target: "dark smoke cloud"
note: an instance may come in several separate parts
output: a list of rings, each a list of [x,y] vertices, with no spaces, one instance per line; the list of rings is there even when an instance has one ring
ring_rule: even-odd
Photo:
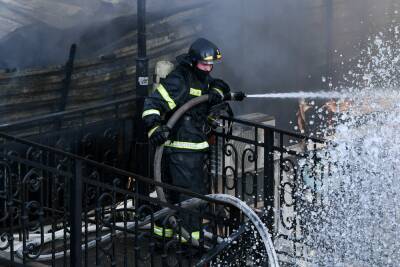
[[[334,84],[354,63],[346,61],[350,58],[356,58],[360,50],[368,41],[368,37],[383,29],[398,18],[398,2],[390,0],[361,0],[345,1],[327,0],[303,1],[281,0],[277,1],[257,0],[220,0],[216,1],[196,0],[147,0],[148,20],[155,14],[161,16],[176,8],[199,4],[211,3],[201,17],[192,18],[204,25],[204,36],[218,44],[223,52],[224,60],[215,70],[215,76],[220,76],[229,82],[233,90],[243,90],[249,93],[257,93],[317,90],[328,88],[329,78],[325,84],[322,77],[332,77]],[[78,42],[78,55],[82,58],[94,56],[102,47],[135,29],[136,0],[65,0],[57,1],[41,0],[33,1],[11,0],[0,0],[0,22],[4,22],[6,16],[13,18],[7,25],[2,23],[0,27],[0,33],[12,29],[16,29],[0,40],[0,67],[25,67],[64,63],[71,43]],[[288,122],[295,119],[297,100],[262,100],[252,100],[235,106],[236,113],[261,112],[273,115],[277,118],[278,126],[292,129]],[[329,13],[329,2],[332,6]],[[330,16],[332,21],[328,22]]]
[[[2,22],[0,30],[0,68],[21,68],[43,66],[51,64],[63,64],[68,54],[69,46],[73,43],[81,44],[84,49],[82,56],[96,46],[95,42],[103,43],[114,39],[133,27],[132,21],[128,22],[124,18],[136,10],[131,1],[123,0],[63,0],[57,1],[41,0],[33,1],[11,0],[0,0],[0,22]],[[97,33],[97,37],[90,33]],[[95,37],[90,39],[87,37]]]
[[[215,3],[207,18],[207,23],[205,35],[220,45],[224,58],[224,62],[216,68],[216,74],[226,78],[230,83],[234,90],[244,90],[248,93],[257,93],[303,91],[329,89],[337,84],[345,73],[356,64],[360,51],[367,45],[369,37],[388,28],[390,24],[395,23],[399,15],[397,9],[400,4],[390,0],[368,0],[338,1],[332,0],[298,1],[283,0],[277,1],[253,0],[220,0]],[[298,100],[247,100],[244,104],[235,105],[235,109],[238,113],[261,112],[276,116],[278,127],[293,129],[289,121],[295,121]]]
[[[54,2],[48,6],[43,5],[49,0],[39,0],[30,2],[25,6],[20,4],[21,0],[0,0],[0,22],[6,22],[0,25],[0,37],[8,32],[0,41],[0,68],[14,68],[41,67],[54,64],[63,64],[67,58],[70,45],[75,42],[78,46],[77,58],[92,58],[111,51],[107,47],[136,29],[137,15],[136,17],[137,1],[125,0],[65,0]],[[167,0],[163,1],[153,0],[147,0],[147,21],[150,22],[168,15],[180,9],[200,3],[196,0]],[[127,45],[132,45],[132,43],[120,43]],[[199,1],[204,3],[208,1]],[[134,41],[131,37],[129,40]]]
[[[209,20],[211,32],[205,34],[220,45],[224,56],[224,63],[217,67],[217,75],[224,77],[229,81],[234,90],[243,90],[247,93],[285,92],[296,90],[304,90],[316,88],[321,88],[321,76],[326,75],[325,36],[321,33],[324,22],[322,17],[319,24],[320,29],[307,28],[306,25],[311,23],[312,18],[306,4],[290,1],[266,1],[260,0],[246,1],[236,0],[232,1],[218,1],[214,10],[219,10]],[[297,100],[268,100],[262,99],[256,100],[252,99],[234,107],[238,113],[261,112],[276,116],[278,126],[289,127],[288,120],[293,120],[297,105]],[[319,39],[315,36],[319,35]]]

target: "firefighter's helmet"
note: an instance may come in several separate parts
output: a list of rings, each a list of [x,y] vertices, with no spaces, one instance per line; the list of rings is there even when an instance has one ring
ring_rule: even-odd
[[[221,53],[217,46],[208,40],[203,38],[199,38],[201,39],[198,39],[190,46],[188,54],[192,62],[196,63],[213,64],[220,61],[222,57]]]

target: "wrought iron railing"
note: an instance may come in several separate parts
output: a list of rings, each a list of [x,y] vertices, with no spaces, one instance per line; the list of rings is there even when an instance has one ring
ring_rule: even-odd
[[[307,258],[307,246],[304,239],[306,229],[304,228],[305,220],[311,212],[316,210],[322,201],[319,191],[324,177],[327,173],[327,167],[320,164],[317,152],[324,147],[325,141],[320,139],[308,137],[304,135],[283,130],[267,125],[234,118],[223,118],[223,129],[216,133],[217,137],[212,148],[211,174],[213,192],[224,193],[234,195],[245,201],[255,209],[262,211],[264,220],[274,237],[277,252],[297,259]]]
[[[131,150],[134,145],[133,96],[125,99],[86,108],[49,115],[0,126],[0,130],[25,138],[19,139],[7,134],[0,134],[1,141],[0,166],[0,259],[17,264],[35,262],[55,266],[76,266],[80,263],[85,266],[140,266],[144,264],[152,266],[191,266],[197,262],[236,262],[240,264],[251,261],[247,257],[251,237],[243,215],[239,210],[186,190],[163,184],[159,185],[173,193],[179,193],[202,199],[208,203],[208,208],[194,210],[161,202],[138,190],[139,183],[151,191],[157,183],[128,171],[133,160]],[[210,192],[231,194],[245,201],[257,211],[269,227],[279,253],[294,258],[305,258],[303,218],[300,214],[316,208],[321,202],[318,189],[326,172],[318,161],[317,151],[324,141],[257,123],[231,118],[223,118],[221,131],[215,133],[215,142],[211,150],[211,183]],[[168,231],[164,231],[161,237],[154,233],[156,225],[168,224],[168,215],[190,213],[202,222],[201,243],[193,245],[191,241],[182,242],[182,226],[175,227],[170,237],[166,236]],[[231,236],[241,245],[221,242],[220,237]],[[166,206],[175,211],[163,217],[157,212]],[[226,253],[227,246],[235,253]]]
[[[10,264],[14,263],[29,264],[38,262],[45,265],[60,266],[176,266],[193,266],[205,253],[223,242],[221,238],[229,236],[237,222],[243,225],[245,219],[235,216],[238,212],[232,207],[210,198],[176,187],[156,182],[129,172],[54,148],[4,134],[0,134],[0,172],[1,176],[0,199],[0,227],[1,231],[0,246],[0,258]],[[161,186],[172,194],[180,194],[201,199],[206,203],[196,208],[187,208],[184,204],[172,205],[138,193],[137,188],[138,181],[145,183],[150,187]],[[179,219],[182,214],[189,215],[199,221],[200,233],[197,245],[192,239],[183,240],[182,228],[187,227]],[[167,223],[170,216],[176,216],[178,224],[170,232],[166,227],[173,228]],[[31,153],[21,154],[14,150],[15,146]],[[214,255],[204,261],[216,260]],[[164,229],[160,232],[157,225]]]
[[[134,121],[136,96],[130,96],[124,98],[86,107],[80,108],[38,116],[9,123],[0,125],[0,132],[30,140],[47,146],[56,148],[91,159],[124,169],[129,169],[132,164],[132,151],[135,145],[134,134],[135,125]],[[18,152],[25,153],[23,150]]]

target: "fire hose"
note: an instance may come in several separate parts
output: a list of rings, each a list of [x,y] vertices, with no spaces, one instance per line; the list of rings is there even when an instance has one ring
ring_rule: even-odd
[[[211,194],[207,196],[214,199],[234,206],[242,211],[250,220],[254,225],[260,235],[266,250],[269,261],[269,265],[272,267],[279,266],[278,259],[270,236],[266,227],[254,211],[244,202],[237,198],[230,195],[220,194]],[[204,96],[197,97],[191,100],[186,103],[176,111],[174,113],[168,121],[166,126],[172,129],[180,118],[189,110],[197,105],[208,101],[208,95],[202,95]],[[162,182],[161,177],[161,166],[164,147],[163,145],[156,147],[156,150],[154,160],[154,179],[158,182]],[[182,237],[188,240],[192,240],[192,244],[198,246],[198,241],[193,238],[190,238],[190,234],[185,229],[181,228]],[[161,201],[165,202],[167,201],[162,187],[158,186],[156,188],[157,196]],[[175,218],[172,215],[169,219],[170,224],[174,227],[177,227],[177,223]],[[231,93],[229,100],[235,100],[235,93]],[[203,202],[200,199],[199,202]]]

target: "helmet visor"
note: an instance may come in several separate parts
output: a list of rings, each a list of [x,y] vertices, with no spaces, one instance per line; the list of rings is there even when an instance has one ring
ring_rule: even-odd
[[[201,60],[199,61],[198,62],[198,63],[208,65],[213,65],[221,62],[221,60]]]

